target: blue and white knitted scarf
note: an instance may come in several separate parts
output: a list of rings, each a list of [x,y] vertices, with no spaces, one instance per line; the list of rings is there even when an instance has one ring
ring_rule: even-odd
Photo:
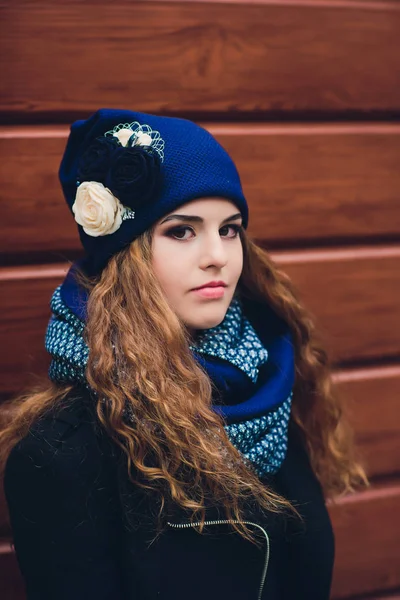
[[[250,460],[259,476],[277,472],[286,456],[294,374],[294,355],[289,329],[272,327],[271,314],[265,309],[261,321],[266,327],[263,343],[243,311],[242,303],[238,297],[234,297],[222,323],[213,328],[200,331],[191,350],[198,361],[207,372],[213,384],[213,409],[223,417],[229,439],[246,458]],[[85,372],[89,354],[89,350],[83,338],[85,323],[85,304],[82,300],[82,292],[72,281],[72,268],[64,283],[55,290],[51,300],[52,315],[46,332],[45,345],[52,358],[49,373],[50,380],[61,382],[76,382],[86,384]]]

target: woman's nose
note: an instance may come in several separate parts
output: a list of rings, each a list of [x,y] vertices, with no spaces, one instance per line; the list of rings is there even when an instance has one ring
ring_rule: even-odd
[[[202,249],[202,255],[201,264],[202,268],[206,268],[210,266],[215,266],[221,268],[226,265],[228,259],[226,246],[224,244],[224,239],[223,241],[218,233],[218,236],[207,236],[204,241],[204,245]]]

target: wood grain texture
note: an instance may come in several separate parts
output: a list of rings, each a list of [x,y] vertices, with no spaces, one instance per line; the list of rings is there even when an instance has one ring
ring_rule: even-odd
[[[21,138],[21,130],[17,128],[3,128],[0,134],[0,154],[2,158],[0,165],[0,180],[2,188],[1,215],[2,222],[8,224],[3,229],[0,244],[0,252],[8,255],[48,251],[50,255],[56,257],[60,251],[70,250],[80,246],[78,233],[75,222],[66,205],[58,178],[59,165],[66,141],[67,131],[49,130],[45,128],[24,130],[25,134]]]
[[[1,17],[3,26],[0,42],[0,56],[7,57],[3,62],[3,80],[7,81],[0,102],[0,116],[34,121],[45,116],[60,119],[73,114],[83,117],[101,106],[115,106],[148,112],[177,113],[217,112],[243,114],[272,112],[280,114],[295,111],[345,113],[349,111],[397,111],[400,106],[400,54],[399,50],[400,8],[397,2],[350,3],[259,3],[139,2],[77,1],[60,4],[47,0],[10,0],[3,4]]]
[[[249,235],[267,241],[269,246],[301,244],[345,240],[373,237],[399,236],[396,222],[400,223],[397,183],[400,178],[398,166],[400,158],[400,127],[396,125],[316,125],[304,124],[277,126],[254,125],[233,127],[210,125],[210,129],[236,161],[250,209]]]
[[[351,422],[355,430],[357,446],[369,477],[396,475],[400,475],[400,364],[396,366],[374,367],[336,372],[333,378],[341,394],[344,398]]]
[[[19,570],[18,563],[15,554],[11,548],[7,539],[0,539],[0,568],[1,588],[2,600],[26,600],[26,597],[23,580]]]
[[[0,274],[0,306],[4,310],[3,317],[0,327],[0,339],[7,344],[2,347],[1,392],[11,392],[15,390],[21,390],[25,385],[46,374],[49,363],[48,356],[44,349],[44,336],[47,323],[50,316],[49,304],[52,292],[61,281],[67,270],[66,265],[41,269],[40,267],[22,268],[15,270],[2,270]]]
[[[284,272],[288,274],[298,291],[300,299],[315,318],[319,336],[334,361],[343,363],[361,360],[383,359],[387,357],[400,355],[400,338],[397,325],[400,321],[400,307],[396,297],[400,291],[399,263],[400,246],[389,247],[337,248],[331,250],[272,253],[272,256]]]
[[[400,522],[396,517],[400,510],[400,484],[393,485],[369,490],[345,499],[335,506],[330,506],[330,512],[335,534],[336,554],[332,598],[337,599],[357,595],[397,588],[400,584]]]
[[[269,247],[344,240],[394,238],[400,238],[400,204],[397,197],[400,184],[400,125],[341,125],[337,124],[309,125],[215,124],[203,123],[227,150],[237,165],[250,209],[249,235],[267,242]],[[47,253],[50,262],[58,261],[81,248],[75,223],[66,206],[58,179],[58,169],[68,133],[67,127],[31,127],[0,127],[0,180],[2,192],[1,222],[6,223],[0,239],[0,254],[23,257],[32,252]]]
[[[397,591],[393,593],[389,593],[382,595],[380,594],[376,596],[372,596],[368,595],[368,597],[363,596],[365,597],[363,598],[358,597],[354,600],[400,600],[400,590]]]

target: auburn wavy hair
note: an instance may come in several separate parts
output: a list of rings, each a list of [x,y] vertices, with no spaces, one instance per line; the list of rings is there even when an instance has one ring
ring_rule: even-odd
[[[254,534],[243,522],[244,503],[252,501],[268,511],[299,514],[294,506],[260,481],[252,467],[229,440],[221,417],[212,410],[212,382],[190,352],[187,329],[168,304],[152,268],[151,261],[152,229],[149,229],[123,250],[112,257],[99,277],[90,279],[79,273],[79,282],[89,290],[87,326],[84,335],[90,351],[86,374],[87,381],[98,397],[95,409],[100,424],[125,455],[129,480],[144,488],[155,491],[160,501],[159,518],[167,501],[176,503],[190,513],[192,523],[198,522],[200,534],[204,528],[206,496],[223,508],[227,519],[234,521],[233,526],[243,537],[257,544]],[[298,424],[313,469],[322,486],[326,498],[334,498],[369,484],[363,467],[356,453],[352,429],[342,401],[333,387],[327,354],[317,342],[312,319],[301,304],[288,276],[277,267],[264,249],[251,240],[241,228],[240,233],[243,249],[243,269],[237,290],[244,297],[267,303],[291,328],[295,349],[295,379],[291,419]],[[66,398],[75,386],[47,382],[45,389],[36,389],[10,401],[8,414],[12,415],[0,434],[0,464],[3,470],[10,450],[27,432],[37,418]],[[126,406],[136,418],[126,419]]]

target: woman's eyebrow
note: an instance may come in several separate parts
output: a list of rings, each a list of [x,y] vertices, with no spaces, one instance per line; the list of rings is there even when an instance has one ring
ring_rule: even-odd
[[[190,222],[204,222],[204,219],[198,216],[190,215],[174,214],[166,217],[160,224],[164,223],[171,220],[176,220]],[[241,218],[241,213],[237,213],[224,219],[221,224],[223,224],[229,221],[234,220]]]

